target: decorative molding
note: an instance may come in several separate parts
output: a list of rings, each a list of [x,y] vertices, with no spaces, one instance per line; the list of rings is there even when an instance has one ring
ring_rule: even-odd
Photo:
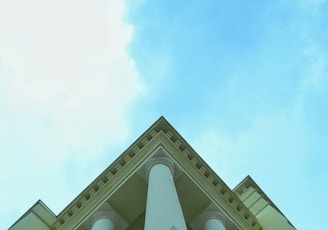
[[[204,209],[193,221],[191,221],[190,225],[194,230],[203,229],[206,222],[211,219],[216,219],[220,221],[225,227],[227,229],[229,228],[231,224],[228,219],[223,212],[216,207],[212,202],[211,204]]]
[[[128,225],[127,221],[123,220],[125,219],[119,215],[111,206],[106,203],[105,203],[97,210],[94,213],[83,225],[88,229],[91,229],[95,222],[98,220],[103,218],[108,219],[114,223],[115,229],[125,230],[128,226]]]
[[[159,147],[155,152],[153,156],[144,164],[145,172],[148,179],[149,173],[152,167],[158,164],[162,164],[166,166],[170,169],[172,175],[176,174],[175,173],[175,166],[173,162],[165,152],[162,147]]]
[[[172,159],[169,155],[165,149],[165,145],[161,142],[157,149],[153,152],[151,156],[144,164],[137,173],[140,175],[147,184],[148,182],[149,173],[152,167],[158,164],[162,164],[167,166],[169,168],[174,179],[175,181],[182,173],[182,171]]]

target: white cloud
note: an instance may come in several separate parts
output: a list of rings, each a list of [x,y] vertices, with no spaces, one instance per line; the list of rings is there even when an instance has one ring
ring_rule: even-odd
[[[279,178],[290,170],[290,162],[294,162],[297,167],[301,165],[304,159],[304,155],[307,150],[306,136],[302,122],[302,115],[293,108],[289,110],[275,110],[270,114],[258,115],[253,118],[248,128],[239,133],[229,134],[221,133],[213,127],[212,129],[205,130],[201,136],[193,142],[196,150],[204,159],[230,186],[234,186],[249,174],[252,176],[260,176],[253,173],[263,172],[261,177],[270,178],[275,175]],[[294,159],[296,154],[298,155],[298,159]]]
[[[311,13],[315,15],[317,15],[321,9],[322,5],[327,3],[327,0],[300,0],[297,2],[301,7],[302,9]],[[291,3],[295,4],[295,1],[291,1]]]
[[[324,90],[325,84],[323,84],[327,78],[326,72],[327,66],[327,62],[328,56],[318,44],[310,39],[306,47],[304,48],[303,53],[304,57],[308,60],[308,65],[304,72],[304,76],[301,83],[301,88],[302,92],[306,91],[307,90],[315,90],[320,91]]]
[[[214,171],[216,171],[223,180],[227,180],[229,178],[233,179],[233,171],[231,171],[231,166],[235,160],[238,161],[238,159],[234,160],[231,154],[231,144],[232,140],[219,133],[219,132],[213,129],[207,130],[194,141],[193,145],[195,149]]]
[[[26,210],[26,200],[29,206],[41,195],[58,199],[57,211],[63,202],[67,202],[70,192],[65,187],[64,162],[71,157],[78,157],[85,164],[93,157],[102,153],[107,145],[114,144],[124,139],[128,132],[124,119],[127,107],[144,89],[138,78],[134,63],[125,50],[134,29],[123,21],[124,5],[122,0],[84,1],[71,0],[67,1],[43,1],[39,0],[25,1],[0,1],[0,144],[0,171],[3,176],[1,180],[2,184],[10,184],[1,196],[12,202],[1,202],[0,216],[19,208],[20,213]],[[28,187],[27,194],[35,194],[21,196],[21,187]],[[68,196],[58,196],[57,188]],[[4,224],[12,224],[6,221],[0,220]]]

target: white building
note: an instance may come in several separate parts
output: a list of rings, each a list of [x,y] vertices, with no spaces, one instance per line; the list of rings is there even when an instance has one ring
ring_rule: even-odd
[[[254,181],[248,176],[232,191],[220,178],[165,119],[161,117],[106,169],[57,216],[40,200],[8,229],[13,230],[29,229],[48,230],[66,230],[70,229],[83,230],[181,230],[261,230],[291,230],[295,228],[279,210]]]

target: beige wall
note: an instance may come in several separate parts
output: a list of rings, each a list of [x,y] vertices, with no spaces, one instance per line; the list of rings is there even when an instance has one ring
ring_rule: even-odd
[[[246,206],[256,217],[259,223],[263,228],[263,230],[296,230],[281,213],[271,205],[269,200],[266,199],[266,196],[262,195],[253,187],[249,186],[244,188],[242,193],[237,194],[239,198]]]
[[[257,217],[260,224],[262,225],[263,229],[264,230],[278,230],[276,229],[283,230],[295,230],[295,228],[291,225],[289,223],[286,218],[282,215],[275,209],[270,205],[268,205],[255,217]]]
[[[56,217],[50,210],[43,202],[39,200],[39,201],[28,210],[14,225],[9,228],[9,230],[24,230],[29,229],[46,230],[50,229],[51,224],[56,220]]]
[[[23,230],[30,229],[45,230],[49,230],[49,229],[46,224],[33,213],[30,213],[25,216],[11,228],[9,229],[12,230]]]

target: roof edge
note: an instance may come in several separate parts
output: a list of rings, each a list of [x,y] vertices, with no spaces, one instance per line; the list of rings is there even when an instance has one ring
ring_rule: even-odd
[[[55,218],[56,218],[56,216],[54,212],[40,199],[32,205],[29,209],[14,222],[8,229],[9,230],[12,228],[25,217],[32,212],[34,208],[38,205],[39,205],[52,216]]]
[[[242,187],[247,187],[252,186],[255,190],[257,192],[275,209],[284,217],[285,217],[289,224],[296,229],[295,227],[282,212],[273,202],[266,194],[261,188],[250,175],[247,175],[232,191],[235,193],[240,193],[240,191],[244,188]]]

